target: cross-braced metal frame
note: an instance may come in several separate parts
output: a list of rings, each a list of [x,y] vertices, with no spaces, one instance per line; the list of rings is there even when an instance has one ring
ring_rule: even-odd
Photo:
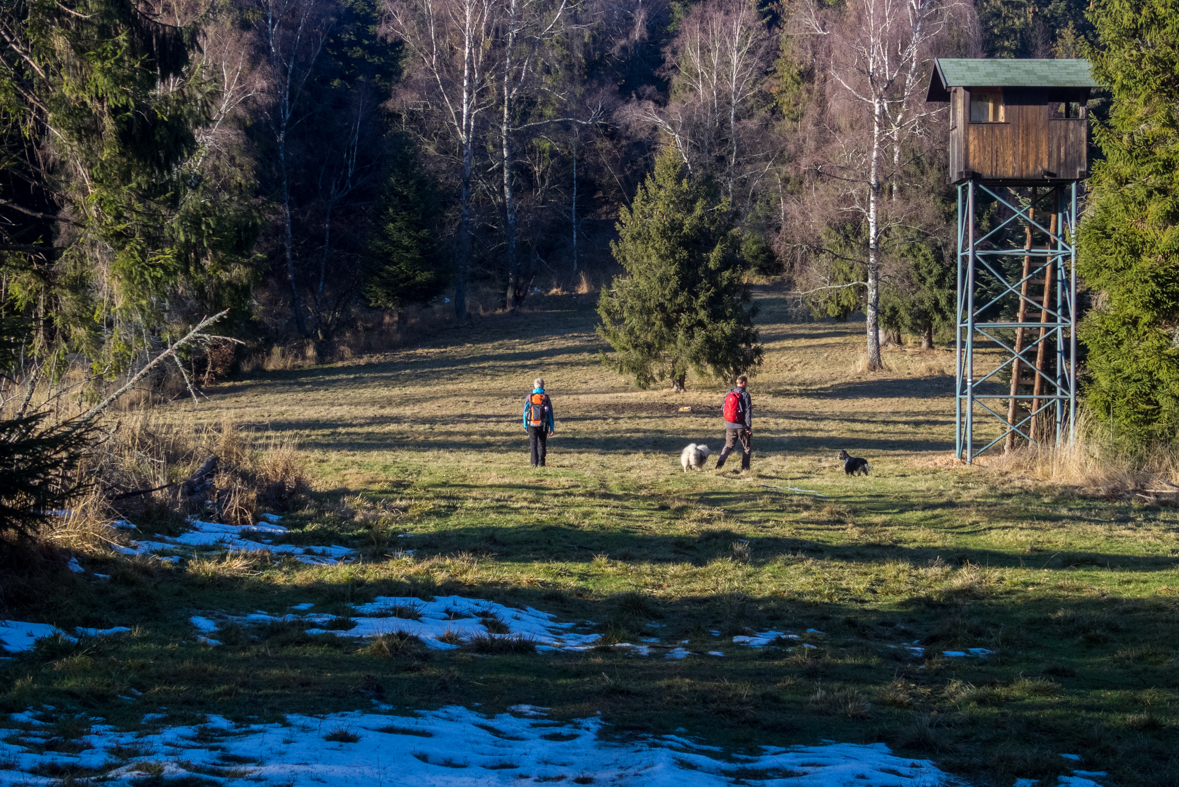
[[[958,185],[957,345],[956,402],[956,457],[970,463],[976,456],[1015,435],[1035,444],[1052,439],[1057,445],[1075,438],[1076,394],[1076,238],[1078,182],[1038,187],[1039,195],[1023,205],[1009,188],[990,187],[972,179]],[[979,196],[992,198],[1008,217],[981,234],[977,222]],[[1001,424],[1001,434],[993,439],[975,440],[975,416],[993,416]],[[986,352],[987,368],[975,376],[976,341],[985,343],[988,350],[1001,350],[996,366],[994,352]],[[1020,366],[1032,372],[1036,392],[1019,393]],[[1017,378],[1010,391],[999,390],[1000,374],[1007,370]],[[1010,245],[1016,229],[1022,229],[1029,241],[1022,248]],[[1028,282],[1043,281],[1044,287],[1037,302],[1029,293]],[[1038,249],[1030,242],[1034,232],[1042,240]],[[1040,418],[1049,425],[1033,429]],[[1030,320],[1028,305],[1039,319]],[[1005,413],[999,400],[1010,405]],[[1031,340],[1023,344],[1023,337],[1031,334]],[[1017,316],[1010,317],[1012,305]]]

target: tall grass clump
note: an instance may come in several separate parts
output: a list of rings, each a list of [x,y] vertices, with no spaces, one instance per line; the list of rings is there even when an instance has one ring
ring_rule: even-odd
[[[1039,445],[1027,446],[987,461],[986,466],[1005,475],[1074,488],[1085,493],[1103,497],[1112,497],[1140,491],[1170,493],[1179,493],[1179,446],[1156,444],[1149,446],[1137,446],[1118,439],[1108,425],[1097,422],[1086,409],[1078,410],[1074,441],[1055,445],[1050,438],[1042,440]]]

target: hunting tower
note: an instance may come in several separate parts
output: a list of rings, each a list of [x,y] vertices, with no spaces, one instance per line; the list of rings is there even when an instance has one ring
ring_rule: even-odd
[[[1073,439],[1076,396],[1076,322],[1075,247],[1078,183],[1088,175],[1087,101],[1094,86],[1087,60],[1024,60],[937,59],[926,101],[950,103],[949,179],[958,189],[958,278],[957,295],[956,454],[967,462],[1000,442],[1009,451],[1018,441],[1062,443]],[[1001,426],[995,434],[985,429],[975,450],[975,414],[995,416]],[[976,342],[985,359],[976,375]]]

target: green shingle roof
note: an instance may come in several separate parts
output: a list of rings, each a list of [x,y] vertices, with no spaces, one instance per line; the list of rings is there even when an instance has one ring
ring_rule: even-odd
[[[937,60],[931,80],[927,101],[949,101],[948,88],[957,86],[970,87],[1035,87],[1090,88],[1098,86],[1092,77],[1089,60],[1081,59],[955,59],[942,58]]]

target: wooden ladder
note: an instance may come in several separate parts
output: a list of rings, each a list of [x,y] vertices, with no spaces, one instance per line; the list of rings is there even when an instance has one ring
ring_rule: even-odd
[[[1028,367],[1019,358],[1025,347],[1025,330],[1022,326],[1016,329],[1015,346],[1015,358],[1012,363],[1012,371],[1007,422],[1013,426],[1021,410],[1017,397],[1021,387],[1030,388],[1034,397],[1031,401],[1032,415],[1027,433],[1035,438],[1037,431],[1037,414],[1043,389],[1047,343],[1046,339],[1054,261],[1050,258],[1044,269],[1044,277],[1042,281],[1040,323],[1035,368]],[[1017,322],[1027,322],[1028,301],[1036,295],[1030,291],[1033,264],[1031,254],[1026,254],[1023,263],[1021,293]],[[1024,250],[1030,252],[1033,247],[1033,232],[1031,222],[1034,218],[1034,207],[1028,207],[1028,223]],[[1014,450],[1017,433],[1013,430],[1005,436],[1004,453]],[[1057,232],[1057,213],[1051,215],[1049,232],[1053,237]],[[1033,190],[1032,205],[1036,202],[1036,194]],[[1038,279],[1034,284],[1041,284]]]

